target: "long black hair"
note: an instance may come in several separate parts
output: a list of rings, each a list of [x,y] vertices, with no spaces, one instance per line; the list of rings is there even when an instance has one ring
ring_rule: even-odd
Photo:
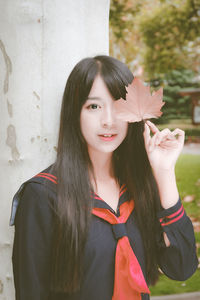
[[[63,97],[61,113],[57,158],[54,166],[54,170],[58,178],[57,195],[57,202],[55,203],[56,215],[55,230],[53,248],[53,261],[52,266],[51,289],[54,291],[60,291],[68,293],[72,293],[80,289],[83,261],[83,251],[87,237],[88,230],[91,218],[92,201],[91,194],[92,187],[89,177],[89,170],[94,170],[87,149],[87,145],[80,130],[80,115],[81,109],[88,96],[95,78],[99,73],[114,99],[126,98],[126,86],[132,82],[133,76],[127,66],[118,60],[111,57],[102,55],[81,60],[73,69],[67,81]],[[142,120],[141,122],[129,124],[127,136],[122,143],[113,153],[113,165],[115,176],[117,180],[126,184],[131,197],[134,199],[137,218],[140,230],[143,237],[146,260],[147,277],[148,283],[153,283],[157,280],[158,274],[156,256],[156,243],[155,239],[156,223],[156,211],[159,206],[159,198],[157,186],[154,178],[152,172],[145,148],[143,138],[144,124]]]

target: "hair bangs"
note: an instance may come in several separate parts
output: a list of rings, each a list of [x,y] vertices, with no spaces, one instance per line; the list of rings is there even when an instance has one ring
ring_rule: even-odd
[[[134,77],[126,65],[114,58],[109,57],[105,56],[96,56],[95,59],[97,60],[101,63],[100,74],[104,81],[108,89],[115,100],[117,100],[121,98],[126,99],[126,86],[131,83]]]

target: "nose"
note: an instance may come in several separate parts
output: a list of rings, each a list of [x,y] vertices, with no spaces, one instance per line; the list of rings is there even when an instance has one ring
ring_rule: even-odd
[[[112,128],[114,126],[115,122],[115,118],[114,105],[112,105],[107,107],[102,111],[101,122],[102,127]]]

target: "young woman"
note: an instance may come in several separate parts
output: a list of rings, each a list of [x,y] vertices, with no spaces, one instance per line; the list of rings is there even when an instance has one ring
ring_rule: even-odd
[[[13,250],[13,266],[16,295],[16,300],[62,300],[111,300],[149,299],[149,286],[158,280],[159,268],[169,277],[176,280],[185,280],[195,272],[198,263],[196,255],[193,227],[183,208],[177,189],[174,170],[176,161],[182,149],[184,141],[184,132],[178,129],[172,132],[168,129],[160,130],[150,121],[128,123],[117,118],[114,106],[115,100],[126,97],[126,88],[133,80],[133,75],[124,64],[108,56],[99,56],[81,60],[73,69],[68,79],[64,93],[62,106],[57,158],[54,164],[23,184],[14,197],[10,224],[15,226],[15,234]]]

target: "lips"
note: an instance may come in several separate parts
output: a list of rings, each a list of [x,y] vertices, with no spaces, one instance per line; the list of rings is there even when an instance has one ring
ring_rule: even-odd
[[[110,141],[114,140],[117,135],[118,134],[103,134],[99,135],[100,138],[105,141]]]
[[[106,136],[104,137],[109,136],[109,137],[115,135],[117,135],[112,133],[108,134],[109,133],[105,134],[107,133],[103,134],[100,134],[100,136]]]

